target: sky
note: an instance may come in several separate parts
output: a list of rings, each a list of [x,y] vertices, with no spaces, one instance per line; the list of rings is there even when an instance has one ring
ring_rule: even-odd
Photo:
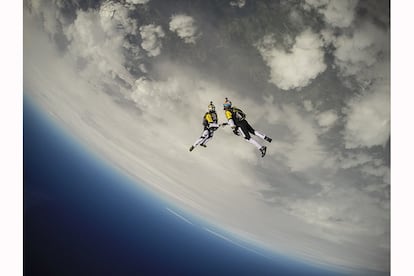
[[[331,264],[384,271],[390,268],[390,21],[388,1],[175,1],[167,5],[162,1],[105,1],[24,1],[23,89],[40,104],[42,108],[101,156],[147,185],[162,197],[177,203],[198,215],[243,237],[272,249]],[[225,122],[221,106],[226,96],[246,113],[248,121],[258,130],[273,138],[265,157],[261,159],[256,148],[237,137],[227,128],[219,129],[206,149],[198,148],[190,153],[188,148],[202,132],[201,119],[210,100],[216,104],[220,122]]]

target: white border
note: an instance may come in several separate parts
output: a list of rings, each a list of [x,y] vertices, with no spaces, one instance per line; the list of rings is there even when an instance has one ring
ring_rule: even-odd
[[[23,19],[22,15],[23,7],[23,1],[10,1],[2,4],[3,10],[0,20],[2,38],[1,47],[1,80],[2,88],[1,95],[3,95],[0,106],[0,124],[1,128],[0,159],[1,170],[0,177],[0,217],[2,221],[0,240],[0,256],[1,262],[0,271],[0,275],[23,275],[23,123],[23,110],[22,106],[23,100],[23,31]]]

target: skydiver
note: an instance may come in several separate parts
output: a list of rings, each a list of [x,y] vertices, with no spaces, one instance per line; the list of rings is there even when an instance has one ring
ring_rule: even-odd
[[[225,98],[225,101],[223,105],[223,109],[225,110],[225,115],[228,121],[228,123],[232,128],[235,135],[244,137],[246,141],[254,145],[259,149],[261,153],[261,157],[265,157],[267,146],[261,146],[258,142],[253,139],[250,134],[257,136],[266,141],[270,143],[272,140],[271,138],[253,129],[246,119],[246,116],[244,112],[238,108],[233,106],[231,102],[228,98]]]
[[[212,100],[208,106],[208,110],[203,117],[203,121],[202,122],[204,129],[199,139],[191,146],[189,150],[190,152],[198,145],[205,147],[207,147],[206,143],[212,139],[213,137],[214,131],[216,131],[219,127],[220,125],[216,122],[218,122],[218,117],[213,103]]]

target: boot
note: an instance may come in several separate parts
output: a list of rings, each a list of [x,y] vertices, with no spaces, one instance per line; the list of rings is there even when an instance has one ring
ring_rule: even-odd
[[[262,146],[260,149],[261,155],[261,157],[264,157],[266,153],[266,148],[267,150],[266,146]]]

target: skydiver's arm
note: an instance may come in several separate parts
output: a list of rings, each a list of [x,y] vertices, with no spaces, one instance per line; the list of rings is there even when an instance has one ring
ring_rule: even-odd
[[[232,118],[232,113],[230,111],[226,110],[225,114],[227,119],[228,119],[228,124],[233,128],[237,127],[236,126],[233,119]]]
[[[209,114],[206,114],[206,117],[205,117],[207,121],[209,124],[208,123],[208,128],[218,128],[219,126],[216,122],[215,124],[212,118],[211,114],[207,113]]]
[[[228,123],[231,127],[233,131],[234,134],[238,136],[240,135],[238,131],[238,127],[235,124],[232,118],[230,118],[232,117],[228,118]],[[230,115],[231,117],[231,112]],[[226,114],[227,116],[227,113]]]

